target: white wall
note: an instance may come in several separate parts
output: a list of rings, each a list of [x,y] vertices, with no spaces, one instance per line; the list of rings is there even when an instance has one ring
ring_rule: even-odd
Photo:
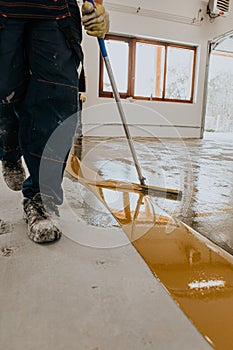
[[[110,32],[120,34],[127,34],[187,43],[198,45],[198,58],[195,102],[190,104],[150,101],[138,101],[131,103],[128,101],[124,101],[124,107],[128,123],[136,126],[132,130],[133,135],[142,136],[173,137],[180,137],[199,138],[202,118],[203,93],[205,76],[207,49],[207,42],[215,37],[233,29],[233,6],[228,18],[218,18],[211,24],[206,12],[207,1],[194,0],[190,1],[184,0],[179,0],[175,1],[167,0],[160,1],[154,0],[145,0],[141,1],[129,0],[112,0],[106,2],[106,4],[115,3],[135,7],[135,14],[126,13],[115,11],[110,12],[111,25]],[[120,136],[124,134],[120,123],[120,119],[115,107],[114,100],[98,97],[99,67],[99,52],[97,43],[95,39],[84,35],[84,41],[85,63],[87,79],[87,101],[84,106],[83,117],[84,131],[86,135],[111,136]],[[136,8],[139,6],[144,9],[151,9],[165,13],[188,17],[192,18],[197,17],[198,10],[202,8],[202,13],[204,20],[201,25],[192,25],[154,18],[144,16],[136,14]]]

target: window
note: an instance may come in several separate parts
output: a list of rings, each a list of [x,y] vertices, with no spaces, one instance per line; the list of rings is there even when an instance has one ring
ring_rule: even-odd
[[[152,98],[156,97],[161,99],[163,95],[163,76],[162,72],[164,72],[164,63],[165,51],[164,47],[158,45],[136,42],[136,52],[135,75],[135,81],[134,90],[135,97],[148,97]]]
[[[119,36],[108,35],[105,41],[109,57],[118,89],[122,98],[133,97],[134,99],[149,100],[155,100],[192,103],[194,91],[194,78],[196,59],[196,47],[171,43],[154,41],[144,39],[130,38]],[[99,93],[100,97],[113,97],[112,89],[102,57],[100,63],[100,70]]]
[[[111,64],[113,68],[114,76],[116,80],[116,83],[118,88],[121,93],[125,93],[126,94],[128,90],[128,74],[129,56],[129,52],[128,43],[126,42],[116,41],[117,40],[113,41],[108,41],[106,42],[108,53],[111,58]],[[106,69],[104,69],[104,91],[112,91],[111,86]],[[121,63],[124,62],[124,64]]]

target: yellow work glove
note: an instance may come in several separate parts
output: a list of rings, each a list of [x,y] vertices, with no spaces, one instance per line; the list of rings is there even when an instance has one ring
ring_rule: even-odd
[[[96,2],[94,7],[91,2],[85,1],[82,6],[82,22],[86,31],[88,35],[94,36],[100,38],[104,38],[107,33],[109,29],[109,16],[107,12],[105,10],[104,6],[97,3]]]

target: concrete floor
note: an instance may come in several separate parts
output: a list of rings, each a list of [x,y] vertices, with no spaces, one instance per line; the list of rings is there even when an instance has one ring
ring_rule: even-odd
[[[120,349],[157,350],[203,350],[212,349],[209,345],[170,297],[126,238],[116,222],[85,188],[66,177],[64,184],[66,199],[61,209],[63,230],[65,235],[58,243],[47,245],[36,245],[26,237],[26,226],[22,219],[21,195],[8,190],[0,178],[1,198],[0,235],[0,311],[0,348],[6,350],[56,350],[70,349],[81,350],[116,350]],[[233,245],[231,231],[232,189],[231,178],[232,166],[231,139],[227,141],[201,141],[173,142],[164,140],[159,142],[136,142],[139,159],[150,184],[182,189],[185,194],[181,202],[154,199],[159,211],[181,218],[203,234],[232,252]],[[127,144],[122,140],[92,140],[83,143],[83,160],[94,169],[98,170],[106,178],[113,178],[138,182],[128,151]]]

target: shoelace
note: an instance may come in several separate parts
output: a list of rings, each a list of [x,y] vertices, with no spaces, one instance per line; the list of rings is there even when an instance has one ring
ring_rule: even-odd
[[[38,209],[43,211],[44,212],[48,212],[47,216],[49,213],[53,213],[57,215],[58,216],[60,216],[58,208],[56,204],[52,201],[52,197],[42,194],[42,196],[39,192],[32,200],[38,207]]]
[[[59,211],[55,203],[50,201],[44,201],[45,207],[47,209],[52,212],[53,212],[58,216],[60,216]]]
[[[16,171],[20,170],[21,172],[21,164],[17,162],[16,163],[8,162],[6,164],[5,162],[4,168],[7,168],[11,171]]]
[[[37,219],[38,215],[39,216],[45,219],[48,218],[48,214],[45,209],[42,203],[37,200],[29,200],[27,204],[26,202],[25,208],[26,212],[29,211],[29,214],[36,212],[35,215],[35,220],[33,222]]]

